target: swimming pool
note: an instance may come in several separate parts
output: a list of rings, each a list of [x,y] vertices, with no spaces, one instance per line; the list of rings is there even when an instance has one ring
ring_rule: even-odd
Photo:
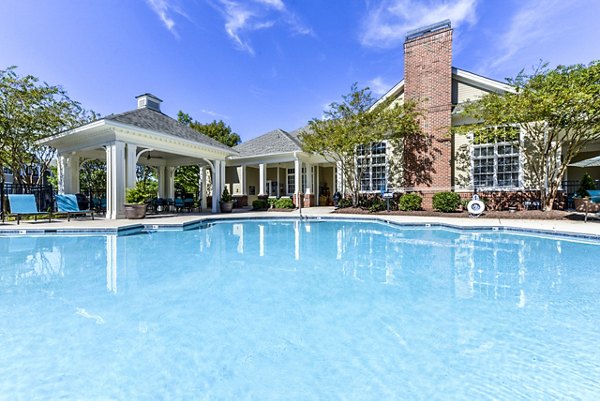
[[[596,399],[600,391],[600,251],[599,243],[489,231],[463,231],[432,227],[401,227],[377,222],[250,220],[212,223],[190,231],[152,232],[127,236],[0,236],[0,399],[92,399],[321,400],[451,399],[455,400]]]

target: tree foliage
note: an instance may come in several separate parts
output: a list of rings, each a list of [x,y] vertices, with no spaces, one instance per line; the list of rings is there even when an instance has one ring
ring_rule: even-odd
[[[474,119],[477,123],[466,125],[456,131],[461,132],[471,132],[482,141],[491,141],[506,137],[509,126],[518,127],[523,134],[519,143],[525,160],[525,181],[540,191],[544,210],[551,210],[555,200],[568,164],[589,144],[600,139],[600,62],[596,61],[586,65],[559,66],[553,69],[548,69],[546,64],[542,64],[531,74],[526,74],[522,71],[513,79],[508,80],[514,87],[514,91],[501,94],[491,93],[465,107],[465,115]]]
[[[179,122],[184,124],[195,130],[216,140],[228,146],[232,147],[237,145],[242,142],[240,136],[236,133],[226,124],[221,120],[208,123],[205,124],[195,120],[187,113],[179,111],[177,116]],[[175,186],[180,190],[187,193],[199,193],[199,166],[179,166],[175,173]]]
[[[19,76],[16,71],[16,67],[10,67],[4,70],[0,70],[0,165],[12,169],[14,183],[39,184],[49,167],[51,161],[55,154],[55,150],[51,147],[39,145],[37,141],[41,139],[89,122],[96,117],[94,113],[84,110],[79,103],[69,98],[66,91],[59,86],[52,86],[46,83],[40,83],[38,78],[31,75]],[[0,178],[4,179],[4,171],[0,168]]]
[[[326,159],[337,164],[338,168],[342,170],[345,192],[352,195],[353,205],[357,205],[360,191],[361,176],[363,169],[358,169],[355,156],[356,150],[359,145],[367,145],[385,140],[391,145],[392,149],[401,149],[401,140],[407,136],[421,133],[417,119],[419,113],[415,103],[407,101],[403,104],[395,102],[391,98],[375,104],[369,88],[358,89],[357,84],[353,84],[349,93],[342,96],[342,102],[333,102],[320,120],[316,118],[310,121],[308,128],[300,137],[305,151],[321,155]],[[389,158],[392,162],[396,158]]]
[[[189,114],[179,111],[178,114],[178,121],[201,133],[210,137],[228,146],[232,147],[241,143],[241,139],[239,135],[232,130],[230,126],[226,124],[221,120],[217,121],[215,120],[209,123],[204,124],[193,119]]]

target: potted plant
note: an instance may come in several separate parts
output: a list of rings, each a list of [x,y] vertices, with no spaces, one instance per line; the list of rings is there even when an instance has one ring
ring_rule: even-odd
[[[140,219],[145,217],[147,206],[146,202],[153,197],[151,186],[143,182],[137,182],[134,188],[127,189],[126,193],[125,214],[127,219]]]
[[[220,206],[221,212],[225,213],[229,213],[232,212],[233,206],[233,204],[232,197],[227,188],[228,187],[225,187],[221,196]]]

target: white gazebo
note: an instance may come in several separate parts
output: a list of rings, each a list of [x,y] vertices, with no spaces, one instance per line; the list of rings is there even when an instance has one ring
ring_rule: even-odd
[[[238,154],[235,150],[178,122],[160,111],[161,99],[147,93],[136,97],[137,109],[123,113],[111,115],[42,140],[41,144],[54,147],[58,153],[58,179],[59,193],[79,193],[79,172],[81,164],[88,160],[95,159],[105,160],[107,168],[106,197],[106,217],[110,219],[124,218],[125,189],[134,187],[136,183],[136,164],[156,166],[158,173],[158,197],[170,198],[174,197],[174,173],[177,166],[196,165],[200,166],[202,208],[206,208],[207,190],[207,170],[211,173],[212,193],[212,212],[218,212],[220,194],[224,188],[225,170],[225,159],[229,156]]]

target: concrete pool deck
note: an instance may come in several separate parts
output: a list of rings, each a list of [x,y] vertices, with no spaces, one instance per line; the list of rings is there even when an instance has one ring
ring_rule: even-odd
[[[268,211],[252,211],[245,209],[239,209],[230,214],[196,213],[167,214],[163,215],[151,215],[139,220],[110,220],[99,217],[92,221],[89,217],[81,218],[72,218],[69,223],[66,219],[56,219],[49,223],[46,219],[35,222],[27,220],[23,221],[18,225],[13,221],[0,224],[0,234],[64,233],[90,232],[107,233],[118,233],[130,230],[153,229],[181,229],[205,220],[252,218],[298,218],[300,215],[298,209],[290,212]],[[333,213],[333,207],[315,207],[301,210],[302,217],[319,218],[327,217],[339,219],[381,220],[399,224],[422,225],[440,225],[467,228],[483,227],[490,228],[496,227],[514,230],[537,231],[550,234],[555,233],[573,234],[579,236],[585,236],[600,240],[600,220],[591,219],[586,223],[582,221],[560,220],[495,219],[489,218],[471,218],[411,216],[388,215],[384,214],[362,215]]]

